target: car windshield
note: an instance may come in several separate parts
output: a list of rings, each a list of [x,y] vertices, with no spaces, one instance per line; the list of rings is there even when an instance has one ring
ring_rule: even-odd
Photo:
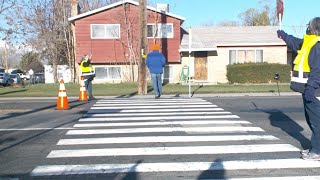
[[[10,78],[16,78],[16,74],[12,74],[11,73]]]

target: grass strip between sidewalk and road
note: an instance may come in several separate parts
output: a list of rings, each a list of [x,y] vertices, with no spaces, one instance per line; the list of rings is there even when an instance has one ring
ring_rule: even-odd
[[[227,93],[269,93],[271,92],[278,93],[278,88],[277,84],[257,84],[233,85],[227,84],[209,85],[193,84],[191,87],[191,94],[204,94]],[[33,84],[24,86],[0,87],[0,97],[57,97],[59,89],[59,83],[54,84]],[[93,84],[93,92],[94,96],[120,96],[137,95],[138,85],[137,83],[121,83],[117,84]],[[188,85],[176,84],[167,84],[163,86],[163,95],[171,95],[176,94],[176,95],[189,93],[189,89]],[[79,96],[80,88],[79,84],[66,83],[65,85],[67,94],[67,96]],[[290,89],[289,84],[279,84],[279,88],[280,92],[292,92]],[[153,95],[152,85],[148,83],[148,94]]]

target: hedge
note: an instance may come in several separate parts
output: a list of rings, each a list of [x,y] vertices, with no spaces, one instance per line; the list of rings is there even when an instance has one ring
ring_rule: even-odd
[[[283,83],[289,83],[290,81],[290,76],[291,66],[286,64],[263,63],[245,63],[243,64],[236,64],[228,65],[227,68],[227,78],[229,82],[229,83],[233,84],[260,83],[275,83],[277,80],[276,81],[274,77],[277,72],[280,76],[280,78],[278,82]]]

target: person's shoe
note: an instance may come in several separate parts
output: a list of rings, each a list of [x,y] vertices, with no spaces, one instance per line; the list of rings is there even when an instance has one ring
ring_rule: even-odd
[[[160,97],[159,96],[155,96],[155,99],[159,99]]]
[[[96,98],[93,96],[89,96],[89,100],[94,100]]]
[[[304,155],[308,154],[310,150],[308,149],[304,149],[306,150],[302,150],[299,152],[303,155]]]
[[[305,160],[309,160],[318,161],[320,160],[320,154],[317,154],[310,152],[308,153],[304,155],[303,154],[301,158]]]

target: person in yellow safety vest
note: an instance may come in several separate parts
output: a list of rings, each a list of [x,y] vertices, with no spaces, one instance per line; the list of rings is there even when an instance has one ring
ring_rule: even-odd
[[[301,158],[307,160],[320,160],[320,92],[320,26],[320,17],[316,17],[311,20],[307,26],[306,34],[305,34],[303,39],[297,38],[290,35],[281,30],[277,30],[278,37],[285,41],[289,49],[297,52],[298,54],[294,61],[294,66],[291,81],[291,89],[298,92],[302,93],[306,121],[310,128],[312,132],[311,141],[311,146],[306,149],[301,151]]]
[[[85,86],[88,93],[89,99],[90,100],[94,99],[94,97],[92,93],[92,82],[95,76],[94,68],[92,66],[91,62],[92,56],[90,55],[86,55],[84,56],[83,57],[80,66],[81,74],[84,78]]]

